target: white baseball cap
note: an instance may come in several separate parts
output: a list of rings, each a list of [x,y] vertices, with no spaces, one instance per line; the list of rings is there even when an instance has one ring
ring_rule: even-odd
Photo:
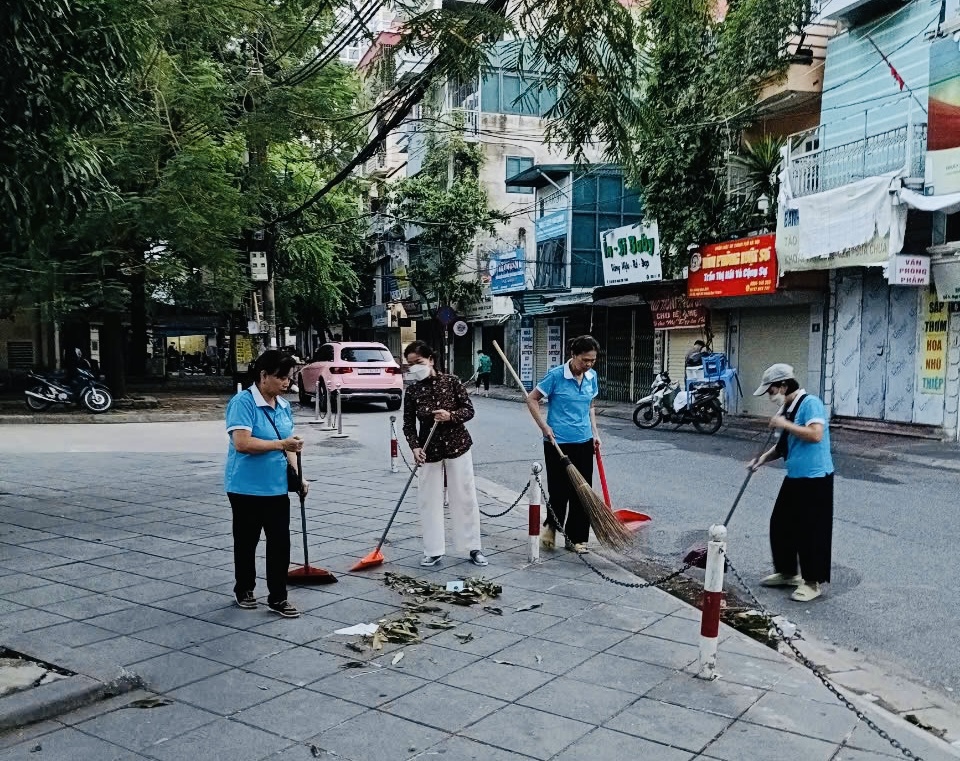
[[[766,393],[768,389],[772,384],[782,382],[790,379],[794,379],[794,369],[791,365],[784,363],[777,363],[767,368],[763,373],[760,385],[754,393],[754,396],[760,396]]]

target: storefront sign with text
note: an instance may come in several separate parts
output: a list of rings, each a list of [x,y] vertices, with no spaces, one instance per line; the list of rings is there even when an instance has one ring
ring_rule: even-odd
[[[655,329],[659,330],[677,328],[685,328],[704,327],[706,319],[706,310],[699,302],[691,300],[683,296],[675,296],[667,298],[652,300],[649,303]]]
[[[775,234],[740,239],[706,246],[691,255],[688,278],[688,295],[692,298],[708,298],[770,294],[776,291],[778,273],[775,249]]]

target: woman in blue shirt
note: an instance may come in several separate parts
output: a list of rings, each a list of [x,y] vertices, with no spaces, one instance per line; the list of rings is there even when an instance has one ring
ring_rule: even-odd
[[[770,426],[781,431],[779,442],[748,466],[755,470],[765,463],[784,457],[787,473],[774,506],[770,521],[770,540],[775,572],[760,581],[765,586],[794,586],[791,599],[805,603],[822,595],[821,584],[830,581],[832,541],[834,467],[830,450],[830,437],[826,411],[820,399],[805,392],[794,377],[792,365],[775,364],[765,371],[755,396],[766,394],[780,409],[770,422]]]
[[[571,357],[567,362],[550,370],[527,398],[528,409],[544,436],[544,453],[551,509],[548,513],[540,543],[547,549],[554,549],[556,529],[561,529],[566,538],[565,547],[579,554],[588,553],[589,517],[569,481],[564,464],[552,442],[556,442],[588,483],[592,484],[594,451],[601,449],[593,402],[598,393],[598,375],[592,368],[598,359],[599,345],[593,337],[585,335],[571,340],[569,350]],[[547,419],[543,419],[538,405],[543,398],[548,401]]]
[[[255,556],[262,530],[266,538],[267,605],[270,610],[286,618],[296,618],[301,614],[287,599],[286,581],[290,558],[290,503],[288,492],[287,465],[296,466],[295,454],[303,449],[303,440],[293,435],[294,425],[290,405],[281,395],[287,392],[295,360],[275,350],[268,350],[258,358],[253,367],[255,383],[232,398],[226,409],[226,426],[229,442],[225,473],[225,489],[232,508],[233,524],[235,579],[234,593],[238,607],[255,610],[257,601],[253,593],[256,580]],[[306,494],[309,485],[301,480],[301,487]]]

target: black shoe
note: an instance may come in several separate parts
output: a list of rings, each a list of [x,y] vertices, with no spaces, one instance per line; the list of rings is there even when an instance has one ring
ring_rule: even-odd
[[[269,603],[268,606],[270,610],[285,618],[297,618],[301,615],[300,611],[286,600],[276,603]]]
[[[488,561],[480,550],[474,550],[470,552],[470,560],[474,565],[478,566],[483,567],[488,565]]]
[[[257,601],[252,592],[252,590],[240,593],[235,593],[235,597],[237,606],[243,609],[256,609],[258,605]]]

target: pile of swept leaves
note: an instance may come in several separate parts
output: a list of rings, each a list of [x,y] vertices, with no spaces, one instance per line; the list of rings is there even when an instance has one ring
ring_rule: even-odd
[[[401,594],[413,596],[418,605],[430,601],[467,606],[483,602],[489,598],[499,597],[502,592],[502,587],[481,577],[469,578],[464,581],[464,588],[460,591],[448,591],[444,585],[423,581],[403,574],[388,572],[383,576],[385,584]]]

